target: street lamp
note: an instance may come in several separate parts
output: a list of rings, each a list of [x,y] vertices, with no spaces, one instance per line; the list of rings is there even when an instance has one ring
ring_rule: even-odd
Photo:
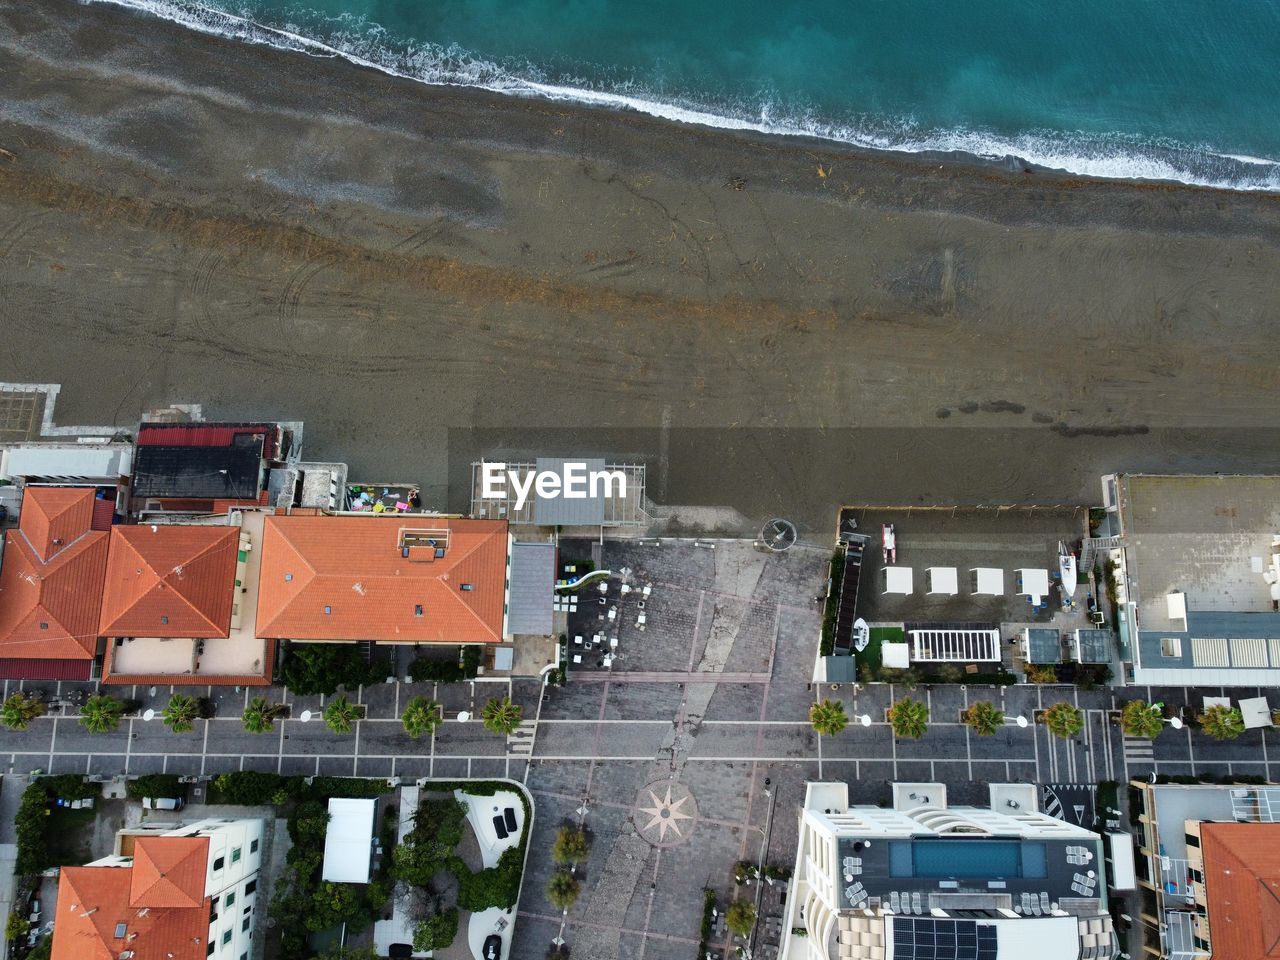
[[[869,728],[872,724],[872,717],[868,714],[861,714],[858,719],[861,725],[865,728]]]

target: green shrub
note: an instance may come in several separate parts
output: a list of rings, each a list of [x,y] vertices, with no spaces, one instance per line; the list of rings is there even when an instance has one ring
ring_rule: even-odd
[[[420,922],[415,929],[413,940],[414,949],[418,951],[430,951],[443,949],[451,945],[457,936],[459,912],[456,906]]]
[[[462,862],[457,857],[452,864],[459,879],[458,906],[475,913],[495,906],[505,910],[514,906],[518,898],[523,866],[524,843],[503,852],[496,866],[472,873],[463,866],[461,870],[456,869]]]
[[[414,660],[409,666],[409,676],[412,682],[419,683],[435,682],[440,683],[453,683],[463,680],[463,667],[455,660],[436,660],[423,657]]]
[[[300,695],[332,695],[340,686],[350,690],[359,686],[380,682],[388,676],[390,662],[383,660],[365,663],[358,646],[338,643],[319,643],[315,644],[293,644],[287,653],[280,676],[290,691]]]
[[[128,781],[126,785],[126,794],[131,799],[137,800],[147,797],[178,797],[184,795],[184,790],[178,775],[162,774],[150,774]]]
[[[286,777],[276,774],[253,771],[239,771],[219,775],[212,780],[211,798],[221,803],[240,805],[265,805],[275,803],[277,792],[282,790],[291,798],[300,796],[307,790],[302,777]]]
[[[475,645],[469,645],[462,648],[462,671],[465,679],[474,679],[478,674],[482,656],[482,648]]]

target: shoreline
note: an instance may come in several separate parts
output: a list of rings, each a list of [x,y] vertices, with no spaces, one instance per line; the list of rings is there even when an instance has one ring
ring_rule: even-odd
[[[745,134],[849,149],[862,156],[880,154],[945,163],[997,168],[1014,173],[1034,173],[1142,186],[1179,186],[1239,193],[1280,194],[1280,182],[1244,181],[1255,166],[1280,171],[1280,161],[1199,147],[1148,147],[1148,153],[1122,150],[1109,158],[1069,152],[1084,149],[1064,134],[1049,138],[1039,134],[1002,135],[991,132],[958,130],[923,132],[913,145],[866,142],[884,138],[833,127],[820,130],[785,122],[775,124],[712,112],[706,108],[621,93],[552,84],[509,75],[493,64],[482,64],[481,70],[497,76],[487,81],[458,79],[458,71],[437,67],[426,76],[408,72],[388,55],[381,63],[350,49],[280,28],[268,26],[247,17],[191,3],[175,3],[170,0],[82,0],[87,4],[113,7],[153,22],[162,22],[212,37],[320,59],[340,59],[353,67],[431,87],[476,91],[503,97],[529,97],[583,109],[636,114],[669,123],[735,134]],[[1236,177],[1228,180],[1193,179],[1189,169],[1179,169],[1173,158],[1185,152],[1234,164]],[[1123,175],[1103,168],[1116,164],[1132,166],[1146,174]],[[1089,146],[1116,146],[1104,138]]]
[[[1280,415],[1280,287],[1280,199],[1270,194],[1074,178],[971,165],[668,123],[643,115],[439,86],[209,36],[113,8],[59,0],[0,0],[0,77],[7,105],[0,126],[0,298],[0,381],[63,383],[58,409],[67,422],[132,422],[140,409],[172,402],[202,403],[211,417],[307,420],[309,456],[345,456],[354,474],[419,480],[427,501],[445,505],[451,473],[485,452],[581,455],[584,449],[650,463],[653,499],[662,504],[732,506],[749,529],[773,514],[829,531],[832,504],[844,502],[1074,502],[1094,497],[1098,475],[1118,469],[1280,470],[1269,428]]]

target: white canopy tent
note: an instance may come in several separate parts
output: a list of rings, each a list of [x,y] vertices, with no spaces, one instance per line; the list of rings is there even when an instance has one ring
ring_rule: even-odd
[[[886,642],[881,645],[881,656],[882,666],[887,668],[906,669],[910,667],[909,644],[904,642]]]
[[[953,596],[958,593],[958,582],[957,569],[953,567],[928,567],[926,571],[929,595],[944,595]]]
[[[1239,706],[1244,724],[1246,729],[1255,729],[1272,726],[1271,712],[1266,697],[1261,697],[1239,699]]]
[[[1018,593],[1027,596],[1034,604],[1038,604],[1049,592],[1049,570],[1041,568],[1023,568],[1015,571],[1019,585]]]
[[[370,881],[376,799],[336,798],[329,799],[328,809],[330,817],[326,830],[322,874],[322,879],[326,881],[364,884]]]
[[[883,568],[884,581],[882,593],[908,595],[914,591],[913,567],[887,566]]]
[[[999,596],[1004,595],[1004,570],[999,568],[971,568],[971,592],[976,595]]]

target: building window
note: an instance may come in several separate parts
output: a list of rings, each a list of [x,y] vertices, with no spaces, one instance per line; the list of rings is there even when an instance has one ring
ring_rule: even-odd
[[[250,854],[257,852],[259,845],[258,839],[252,839],[250,846]]]
[[[241,927],[242,931],[248,931],[251,924],[251,917],[245,917],[243,921]]]
[[[228,930],[223,933],[221,940],[221,944],[224,946],[229,944],[233,936],[233,930]]]
[[[214,953],[215,947],[215,940],[210,940],[206,952],[206,956],[210,956]]]
[[[1187,834],[1185,837],[1185,842],[1187,846],[1197,848],[1200,846],[1200,841],[1198,836],[1191,834]]]
[[[213,869],[215,872],[223,869],[225,862],[225,857],[219,857],[214,860]]]
[[[324,605],[324,613],[329,616],[332,612],[332,607],[329,605]]]
[[[163,615],[159,618],[162,625],[166,625],[169,623],[169,619],[167,615]]]
[[[1161,656],[1169,658],[1180,658],[1182,654],[1181,649],[1181,639],[1174,637],[1165,637],[1161,639]]]
[[[229,909],[235,904],[236,895],[234,891],[226,894],[225,902],[225,906]]]
[[[249,881],[245,886],[244,893],[247,896],[253,894],[256,890],[256,879]]]
[[[117,923],[115,927],[114,936],[115,939],[122,939],[126,936],[127,927],[126,923]]]
[[[239,862],[241,859],[242,847],[234,847],[231,854],[231,861],[233,864]]]
[[[414,613],[415,617],[420,617],[424,616],[424,608],[422,604],[416,604],[414,609]]]

